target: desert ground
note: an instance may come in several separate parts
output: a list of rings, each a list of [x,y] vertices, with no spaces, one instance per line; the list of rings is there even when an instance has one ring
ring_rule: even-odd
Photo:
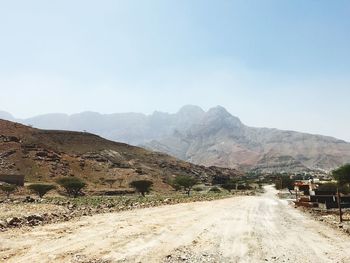
[[[7,262],[192,262],[342,262],[350,262],[350,237],[304,214],[276,196],[277,191],[271,186],[267,186],[265,194],[254,196],[241,196],[208,202],[201,202],[173,205],[77,218],[72,221],[35,227],[31,229],[12,229],[0,234],[0,261]]]

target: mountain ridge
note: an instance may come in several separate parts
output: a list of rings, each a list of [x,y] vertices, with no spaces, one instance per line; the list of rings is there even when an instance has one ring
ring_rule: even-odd
[[[333,137],[272,128],[260,128],[247,126],[237,117],[232,115],[222,106],[214,107],[206,111],[197,106],[187,104],[176,113],[165,113],[156,111],[150,115],[135,113],[103,114],[88,112],[78,114],[68,115],[64,118],[60,115],[44,115],[20,121],[24,123],[30,121],[35,127],[48,128],[58,128],[54,125],[62,125],[63,129],[76,130],[86,130],[100,135],[109,139],[142,146],[152,150],[164,152],[186,161],[209,166],[213,165],[218,166],[251,170],[262,172],[276,172],[287,171],[296,172],[314,170],[321,170],[328,171],[342,164],[350,161],[350,143]],[[61,120],[57,120],[56,116],[60,116]]]

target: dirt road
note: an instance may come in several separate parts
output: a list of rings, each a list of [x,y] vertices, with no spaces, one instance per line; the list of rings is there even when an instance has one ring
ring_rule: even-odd
[[[277,199],[275,190],[271,187],[266,187],[267,192],[261,196],[236,197],[217,201],[175,205],[117,213],[97,215],[90,217],[84,217],[74,221],[39,227],[29,230],[11,230],[0,234],[0,261],[16,262],[318,262],[350,262],[350,241],[349,237],[311,219],[288,205],[286,201]]]

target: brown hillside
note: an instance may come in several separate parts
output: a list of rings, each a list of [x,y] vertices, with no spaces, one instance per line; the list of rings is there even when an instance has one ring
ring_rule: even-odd
[[[219,175],[237,176],[241,174],[235,170],[215,167],[207,167],[196,165],[177,159],[165,154],[148,151],[142,148],[132,146],[122,143],[113,142],[90,133],[65,131],[43,130],[36,129],[9,121],[0,120],[0,174],[12,175],[23,174],[26,182],[51,182],[62,176],[74,176],[82,178],[87,181],[90,189],[107,187],[103,180],[110,178],[124,178],[123,187],[127,186],[131,180],[145,178],[150,179],[154,182],[156,190],[165,190],[170,188],[166,183],[171,177],[182,174],[195,176],[204,181],[210,181],[212,177]]]

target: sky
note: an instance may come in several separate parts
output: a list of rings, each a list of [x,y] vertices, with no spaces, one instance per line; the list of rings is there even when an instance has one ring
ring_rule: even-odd
[[[346,0],[214,0],[106,0],[92,1],[84,0],[66,1],[11,0],[0,2],[0,110],[6,111],[21,119],[47,113],[76,113],[86,111],[94,111],[102,113],[129,112],[141,112],[149,114],[155,111],[175,112],[185,104],[199,105],[206,110],[219,104],[248,125],[258,127],[271,127],[327,135],[350,141],[350,1]]]

